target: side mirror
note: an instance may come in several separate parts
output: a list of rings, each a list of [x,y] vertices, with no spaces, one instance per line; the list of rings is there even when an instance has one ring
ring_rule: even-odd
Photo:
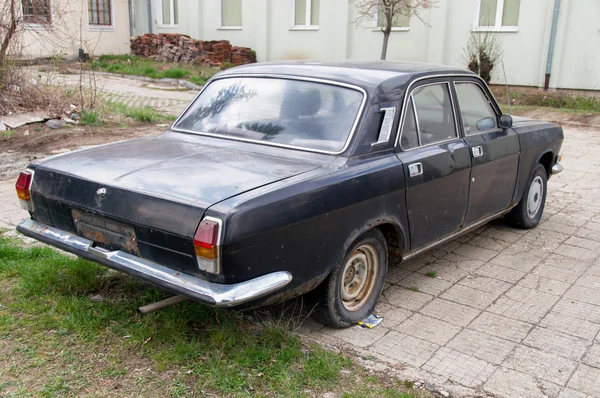
[[[511,116],[507,115],[501,115],[498,122],[500,128],[504,129],[508,129],[512,127],[513,123],[513,120]]]

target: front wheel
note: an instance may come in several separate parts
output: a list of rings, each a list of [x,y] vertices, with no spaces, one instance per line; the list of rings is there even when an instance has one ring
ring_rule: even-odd
[[[536,227],[540,221],[544,210],[547,190],[547,172],[543,165],[538,164],[527,189],[518,205],[509,212],[506,217],[507,221],[512,225],[518,228],[529,229]]]
[[[368,317],[372,312],[383,288],[388,266],[387,247],[383,234],[377,230],[371,230],[364,234],[349,248],[328,277],[319,287],[317,293],[318,304],[315,310],[315,318],[326,325],[337,328],[348,327]]]

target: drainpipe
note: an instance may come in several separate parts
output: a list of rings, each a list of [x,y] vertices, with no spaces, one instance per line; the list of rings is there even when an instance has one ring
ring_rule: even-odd
[[[152,22],[152,15],[151,0],[147,0],[147,9],[148,29],[148,33],[152,33],[153,29]]]
[[[134,26],[134,15],[133,0],[128,0],[129,12],[129,25],[130,35],[130,39],[133,39],[135,35]]]
[[[550,40],[548,54],[544,87],[544,90],[548,91],[552,67],[552,61],[554,49],[558,20],[559,13],[560,7],[560,0],[555,0],[555,4],[552,23]]]

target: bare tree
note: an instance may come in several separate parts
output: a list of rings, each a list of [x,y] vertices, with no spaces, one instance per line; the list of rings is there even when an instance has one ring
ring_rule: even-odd
[[[414,16],[427,25],[429,24],[423,18],[421,14],[422,11],[433,7],[437,4],[437,0],[355,0],[355,5],[357,12],[356,23],[359,25],[367,25],[371,23],[375,20],[378,21],[383,34],[383,42],[381,56],[382,61],[386,59],[389,39],[395,21],[402,16],[410,18]]]

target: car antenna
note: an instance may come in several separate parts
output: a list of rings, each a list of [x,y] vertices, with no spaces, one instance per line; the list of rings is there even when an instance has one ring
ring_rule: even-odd
[[[503,60],[501,60],[502,68],[503,68],[504,80],[506,92],[508,107],[509,114],[512,115],[511,104],[508,86],[506,76],[505,68]]]

